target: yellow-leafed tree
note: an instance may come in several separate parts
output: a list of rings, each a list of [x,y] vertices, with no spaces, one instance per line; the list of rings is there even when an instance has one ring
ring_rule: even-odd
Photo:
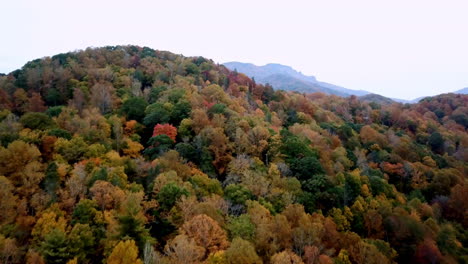
[[[140,264],[144,263],[138,258],[138,249],[135,243],[135,241],[131,240],[127,240],[125,241],[121,241],[116,245],[111,254],[108,258],[107,260],[107,264]]]

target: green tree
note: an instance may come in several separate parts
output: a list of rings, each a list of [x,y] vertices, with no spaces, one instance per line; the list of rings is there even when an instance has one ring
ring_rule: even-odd
[[[125,239],[130,238],[134,240],[137,244],[142,251],[146,242],[152,242],[153,239],[150,236],[148,231],[145,227],[146,221],[141,204],[143,200],[144,196],[143,192],[138,192],[134,193],[132,192],[127,194],[127,196],[121,206],[121,212],[118,217],[119,225],[118,232],[119,230],[119,237]]]
[[[88,149],[88,146],[84,140],[80,137],[74,137],[69,141],[60,137],[55,143],[55,147],[58,153],[62,155],[65,159],[71,163],[75,162],[81,159]]]
[[[184,188],[179,187],[177,184],[171,182],[163,186],[159,192],[156,195],[158,201],[161,209],[167,211],[171,209],[175,204],[180,197],[189,195],[189,192]]]
[[[233,239],[231,245],[225,252],[226,259],[228,264],[261,264],[263,263],[261,259],[257,254],[253,245],[249,242],[238,237]]]
[[[94,228],[96,233],[103,233],[102,229],[104,226],[104,221],[102,213],[98,209],[98,204],[93,200],[85,199],[81,199],[75,207],[72,213],[72,218],[71,222],[73,225],[78,224],[86,224]]]
[[[94,255],[96,251],[96,241],[93,232],[91,228],[88,224],[78,224],[73,227],[68,236],[69,244],[69,251],[73,257],[77,257],[80,262],[85,262],[89,257]]]
[[[48,165],[48,166],[46,170],[44,179],[41,183],[41,187],[50,195],[55,199],[56,197],[56,192],[60,186],[60,177],[57,171],[57,165],[54,161]]]
[[[313,156],[309,156],[307,157],[296,159],[292,159],[290,163],[291,170],[297,175],[298,179],[302,180],[306,180],[312,177],[313,175],[322,174],[324,173],[323,167],[317,158]]]
[[[226,199],[235,205],[245,205],[246,201],[249,200],[253,199],[254,197],[251,191],[241,185],[235,184],[231,184],[226,187],[224,192]]]
[[[441,153],[443,152],[443,148],[444,140],[442,136],[439,132],[434,132],[436,133],[433,133],[429,136],[428,143],[432,150],[437,153]]]
[[[146,108],[148,105],[146,101],[143,98],[139,97],[133,97],[123,102],[121,109],[120,107],[120,112],[127,117],[127,120],[135,120],[139,122],[141,122],[145,116],[145,112]]]
[[[40,243],[40,251],[47,263],[64,263],[71,258],[69,250],[69,242],[66,236],[65,232],[59,229],[54,229],[44,237],[44,241]]]
[[[229,231],[229,235],[231,239],[238,237],[248,241],[253,241],[254,237],[255,230],[255,226],[251,221],[249,215],[245,214],[243,214],[237,217],[231,217],[228,222],[227,229]]]
[[[183,99],[180,99],[182,100],[176,102],[171,112],[170,122],[173,124],[178,124],[184,119],[189,117],[190,115],[191,110],[191,106],[189,102]]]
[[[51,117],[55,117],[59,116],[62,111],[64,107],[65,106],[56,106],[52,107],[49,107],[46,111],[45,113]]]
[[[195,161],[197,158],[196,154],[197,155],[195,147],[188,143],[181,142],[177,144],[176,144],[175,148],[177,152],[179,152],[182,157],[190,161]]]
[[[55,126],[55,122],[46,114],[37,112],[30,112],[25,114],[20,118],[20,122],[24,127],[32,129],[44,130]]]
[[[148,142],[149,147],[144,150],[143,152],[144,154],[149,156],[151,158],[149,159],[154,159],[159,156],[166,152],[173,146],[174,142],[168,135],[162,134],[163,135],[158,135],[150,138]]]
[[[161,123],[168,123],[170,120],[171,113],[168,108],[164,104],[160,103],[155,103],[150,105],[146,108],[145,113],[146,114],[143,120],[143,123],[148,127],[154,127],[156,124]]]
[[[65,130],[57,128],[53,128],[55,129],[48,130],[48,135],[57,137],[58,138],[63,138],[69,140],[73,137],[72,136],[71,133]]]

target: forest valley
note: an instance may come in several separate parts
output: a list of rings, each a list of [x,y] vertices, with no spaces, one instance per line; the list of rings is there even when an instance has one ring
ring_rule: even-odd
[[[0,77],[0,263],[143,263],[147,264],[174,263],[246,264],[253,263],[293,264],[406,263],[468,263],[468,95],[448,94],[426,98],[415,104],[381,104],[362,102],[354,96],[345,98],[317,93],[305,94],[275,90],[269,85],[261,85],[244,75],[201,57],[188,57],[137,46],[117,46],[87,49],[30,61],[20,69]]]

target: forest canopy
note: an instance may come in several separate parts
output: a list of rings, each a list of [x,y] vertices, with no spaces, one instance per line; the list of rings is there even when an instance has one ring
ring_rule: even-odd
[[[468,95],[447,94],[426,98],[416,104],[381,104],[361,101],[354,96],[344,98],[317,93],[305,94],[275,90],[203,57],[189,57],[138,46],[109,46],[78,51],[37,59],[0,78],[0,263],[296,263],[468,263]]]

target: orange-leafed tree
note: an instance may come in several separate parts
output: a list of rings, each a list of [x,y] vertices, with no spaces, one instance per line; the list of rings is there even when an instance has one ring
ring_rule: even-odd
[[[0,90],[0,109],[6,109],[11,110],[13,106],[13,103],[11,102],[10,95],[5,91],[1,89]]]
[[[7,238],[0,234],[0,262],[3,263],[19,263],[18,261],[19,259],[20,253],[19,249],[16,244],[16,240],[11,238]]]
[[[9,147],[0,149],[0,175],[5,175],[15,187],[18,194],[23,197],[30,197],[37,192],[39,188],[39,184],[44,177],[42,164],[40,162],[40,157],[41,153],[35,145],[31,145],[22,141],[14,141],[7,146]]]
[[[28,107],[28,111],[33,112],[43,112],[48,109],[47,108],[45,105],[44,101],[43,101],[41,96],[39,93],[33,92],[30,98],[29,97]]]
[[[124,199],[126,194],[119,188],[106,181],[97,180],[94,184],[90,189],[90,192],[93,200],[100,206],[102,210],[109,209],[117,208]]]
[[[129,120],[131,121],[127,121],[124,125],[124,134],[128,136],[129,136],[134,133],[137,127],[137,121],[133,120]]]
[[[300,257],[293,252],[289,250],[285,250],[272,256],[271,261],[272,264],[304,264],[304,263]]]
[[[0,176],[0,186],[2,186],[0,189],[0,226],[13,222],[16,216],[16,210],[18,198],[14,193],[14,187],[12,183],[4,176]]]
[[[156,124],[153,131],[153,137],[160,135],[166,135],[170,138],[175,142],[175,141],[177,134],[177,128],[169,124]]]
[[[311,264],[318,263],[319,258],[320,254],[320,250],[315,246],[305,246],[304,249],[303,259],[305,264]]]
[[[166,244],[164,251],[169,258],[172,263],[183,264],[188,263],[186,264],[193,263],[199,263],[202,257],[204,256],[205,250],[203,247],[197,245],[194,240],[190,238],[183,234],[177,236]]]
[[[193,238],[198,245],[204,248],[210,253],[225,249],[227,248],[229,244],[226,233],[219,225],[215,220],[204,214],[196,216],[182,226],[183,231],[186,233],[189,238]]]
[[[459,184],[451,189],[451,194],[450,199],[448,202],[448,207],[446,211],[447,216],[458,221],[463,224],[464,227],[468,227],[468,205],[466,201],[468,200],[468,188],[467,184],[463,185]]]

